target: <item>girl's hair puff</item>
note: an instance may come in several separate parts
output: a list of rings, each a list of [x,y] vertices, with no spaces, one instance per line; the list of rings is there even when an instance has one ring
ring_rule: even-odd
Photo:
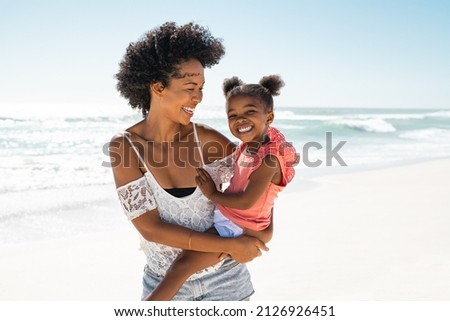
[[[280,89],[285,85],[284,82],[279,75],[268,75],[270,76],[266,76],[262,77],[259,83],[262,87],[266,88],[271,95],[274,96],[278,96],[280,93]]]
[[[270,75],[262,77],[258,84],[246,84],[242,82],[239,78],[235,76],[224,80],[222,88],[225,96],[228,102],[232,97],[238,95],[242,95],[254,97],[260,100],[265,106],[268,111],[273,111],[273,96],[277,96],[280,94],[280,90],[285,84],[281,77],[278,75]]]
[[[224,80],[222,88],[225,96],[227,96],[230,91],[244,84],[242,81],[242,80],[235,76],[232,77]]]

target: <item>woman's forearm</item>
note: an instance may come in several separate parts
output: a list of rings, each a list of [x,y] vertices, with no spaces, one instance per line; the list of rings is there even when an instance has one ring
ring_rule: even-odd
[[[142,236],[148,241],[158,243],[177,248],[205,252],[230,253],[233,245],[232,239],[226,239],[213,234],[207,233],[197,232],[185,227],[174,224],[163,222],[159,217],[155,219],[152,214],[143,215],[132,221],[135,226]]]
[[[268,249],[262,241],[254,237],[244,235],[237,238],[223,238],[217,235],[207,233],[197,232],[178,225],[165,222],[161,220],[156,210],[142,215],[132,220],[132,222],[140,233],[146,240],[182,249],[187,249],[197,251],[206,252],[225,253],[240,263],[246,263],[261,255],[261,250],[267,251]]]

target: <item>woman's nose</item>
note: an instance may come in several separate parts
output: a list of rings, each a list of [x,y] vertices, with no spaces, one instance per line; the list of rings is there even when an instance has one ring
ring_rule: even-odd
[[[201,102],[202,98],[202,96],[203,96],[201,91],[196,92],[191,98],[193,102],[197,104]]]

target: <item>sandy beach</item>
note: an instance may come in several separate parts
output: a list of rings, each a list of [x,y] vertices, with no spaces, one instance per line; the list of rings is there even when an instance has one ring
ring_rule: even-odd
[[[296,182],[295,188],[282,193],[276,203],[274,239],[269,243],[270,251],[249,264],[256,292],[252,300],[450,300],[450,232],[450,210],[445,200],[449,198],[450,160],[444,159],[421,163],[347,174],[320,177],[302,187],[302,180]],[[43,241],[0,246],[0,300],[111,300],[128,301],[139,300],[144,256],[138,249],[138,237],[131,224],[124,220],[123,228],[110,231]],[[111,205],[112,211],[120,211],[119,204],[115,202]]]
[[[325,177],[318,180],[315,188],[281,196],[277,206],[276,215],[275,236],[270,245],[271,252],[250,264],[256,289],[255,300],[420,300],[450,300],[450,274],[448,270],[450,263],[450,210],[445,200],[450,197],[450,159],[363,172]]]

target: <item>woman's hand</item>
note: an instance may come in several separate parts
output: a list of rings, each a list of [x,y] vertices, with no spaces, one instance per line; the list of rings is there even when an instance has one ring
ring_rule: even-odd
[[[269,249],[264,243],[257,238],[245,235],[243,235],[236,238],[229,240],[234,242],[232,248],[228,254],[231,258],[240,263],[246,263],[251,261],[255,258],[262,255],[261,250],[268,251]]]
[[[217,192],[216,186],[214,182],[207,171],[202,168],[197,168],[196,171],[197,169],[196,183],[204,195],[208,198],[210,198],[213,193]]]

